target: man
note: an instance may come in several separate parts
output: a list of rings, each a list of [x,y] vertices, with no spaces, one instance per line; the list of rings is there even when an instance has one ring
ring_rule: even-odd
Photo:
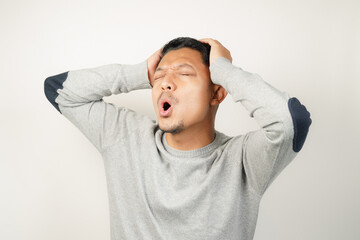
[[[298,99],[276,89],[264,81],[259,75],[247,72],[233,65],[230,52],[217,40],[207,39],[178,38],[169,42],[145,61],[133,65],[111,64],[89,69],[74,70],[48,77],[45,81],[45,94],[56,109],[78,127],[99,151],[104,159],[108,188],[112,239],[207,239],[238,239],[247,240],[253,238],[256,225],[260,200],[266,190],[276,177],[291,161],[302,148],[311,123],[310,114]],[[240,136],[230,137],[214,129],[216,110],[228,93],[244,106],[260,125],[260,129]],[[126,108],[103,102],[102,97],[152,87],[152,99],[157,117],[156,121]]]

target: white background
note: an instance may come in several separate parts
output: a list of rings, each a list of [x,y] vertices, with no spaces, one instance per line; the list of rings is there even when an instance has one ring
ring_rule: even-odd
[[[82,134],[47,101],[42,87],[46,77],[70,70],[93,67],[110,63],[136,64],[142,61],[171,39],[181,36],[200,38],[210,37],[218,40],[232,52],[233,64],[247,71],[256,73],[273,86],[297,98],[307,107],[313,121],[303,148],[295,159],[270,186],[261,202],[255,240],[317,240],[360,239],[360,156],[359,152],[360,116],[360,4],[357,0],[319,1],[306,0],[248,1],[186,1],[89,1],[59,0],[55,1],[35,0],[31,1],[1,0],[0,5],[0,87],[1,91],[0,114],[0,239],[14,240],[110,239],[108,203],[104,168],[100,154]],[[219,108],[216,129],[232,136],[258,128],[257,123],[240,103],[234,104],[230,94]],[[154,116],[150,90],[140,90],[124,95],[114,95],[105,99]]]

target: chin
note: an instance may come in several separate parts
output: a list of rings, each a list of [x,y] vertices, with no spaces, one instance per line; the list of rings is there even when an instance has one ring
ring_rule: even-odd
[[[163,131],[167,133],[176,134],[182,132],[184,129],[184,124],[183,122],[179,122],[178,124],[171,126],[164,126],[161,124],[159,124],[159,128]]]

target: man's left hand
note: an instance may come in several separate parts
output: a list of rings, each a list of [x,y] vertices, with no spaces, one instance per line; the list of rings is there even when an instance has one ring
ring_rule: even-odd
[[[206,43],[210,45],[211,46],[210,55],[210,65],[214,62],[216,58],[220,57],[224,57],[227,58],[232,64],[232,58],[229,50],[224,47],[220,42],[214,39],[210,38],[206,38],[202,39],[199,39],[200,42]]]

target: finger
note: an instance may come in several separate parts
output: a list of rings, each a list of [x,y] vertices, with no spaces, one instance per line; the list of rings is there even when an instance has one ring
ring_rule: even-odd
[[[162,55],[162,48],[158,49],[155,53],[155,55],[157,55],[161,57]]]
[[[198,40],[206,43],[207,43],[211,46],[220,45],[222,45],[219,41],[211,38],[208,38],[204,39]]]
[[[206,38],[198,40],[205,43],[209,43],[207,44],[212,45],[214,42],[214,40],[210,38]]]

